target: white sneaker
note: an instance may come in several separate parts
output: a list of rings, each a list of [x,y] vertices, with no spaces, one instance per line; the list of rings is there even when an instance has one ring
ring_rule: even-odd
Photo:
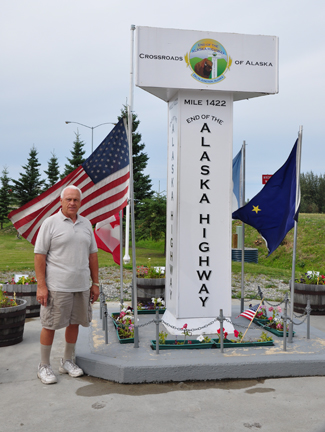
[[[57,383],[57,379],[50,365],[41,365],[41,362],[38,367],[38,371],[37,375],[43,384],[52,384]]]
[[[83,370],[76,365],[72,360],[68,360],[64,361],[63,360],[61,357],[59,371],[61,373],[67,373],[72,377],[78,377],[83,375],[84,374]]]

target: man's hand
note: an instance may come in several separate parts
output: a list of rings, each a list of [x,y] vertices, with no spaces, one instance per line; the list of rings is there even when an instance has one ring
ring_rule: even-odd
[[[98,286],[93,284],[90,289],[90,300],[92,304],[99,298],[99,288]]]
[[[47,306],[48,294],[48,289],[46,285],[40,286],[41,285],[37,285],[37,291],[36,296],[37,300],[41,305],[46,306]]]
[[[48,294],[48,289],[45,281],[46,259],[46,255],[40,254],[35,254],[34,260],[37,283],[37,289],[36,298],[39,303],[44,306],[47,306]]]

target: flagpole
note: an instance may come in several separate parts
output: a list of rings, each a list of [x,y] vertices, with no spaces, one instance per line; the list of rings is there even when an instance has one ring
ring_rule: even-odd
[[[130,74],[130,78],[129,99],[129,103],[130,111],[133,112],[133,104],[134,86],[133,82],[134,68],[133,62],[134,64],[133,56],[134,58],[134,37],[135,25],[131,25],[131,45]],[[130,216],[130,207],[129,203],[126,207],[126,213],[125,236],[125,254],[123,260],[125,264],[130,263],[129,246],[129,238]],[[132,143],[132,121],[131,123],[131,128],[129,124],[129,143]],[[130,201],[130,193],[128,197]]]
[[[294,236],[293,253],[292,262],[291,289],[291,295],[290,314],[289,335],[288,340],[289,344],[293,342],[293,325],[294,303],[294,295],[295,275],[296,255],[297,233],[297,222],[295,219],[294,224]],[[298,136],[298,140],[296,160],[296,196],[295,209],[297,210],[299,204],[300,198],[300,178],[301,158],[302,136],[302,131],[304,127],[300,126]]]
[[[120,309],[122,309],[124,305],[123,306],[124,301],[123,294],[123,210],[120,210],[119,212],[120,224],[120,301],[121,305]]]
[[[135,25],[131,25],[131,61],[130,84],[130,99],[128,107],[128,128],[129,146],[130,168],[130,199],[131,221],[131,230],[132,252],[132,286],[133,290],[132,295],[132,303],[134,318],[134,348],[139,348],[138,324],[137,301],[137,290],[136,267],[135,233],[135,226],[134,203],[134,188],[133,165],[133,157],[132,134],[133,112],[133,71],[134,37]],[[126,224],[126,231],[128,234],[129,230],[128,224]]]
[[[241,304],[240,308],[242,313],[244,310],[244,270],[245,248],[245,225],[243,221],[242,224],[242,248],[241,259],[242,257],[241,264]],[[245,145],[246,145],[245,141],[243,141],[242,150],[242,168],[243,166],[242,173],[242,201],[240,205],[243,206],[245,205]]]

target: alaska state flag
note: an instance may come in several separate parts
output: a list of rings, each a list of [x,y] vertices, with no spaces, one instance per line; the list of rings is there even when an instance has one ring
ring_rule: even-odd
[[[286,162],[268,181],[261,191],[244,206],[232,213],[232,218],[237,219],[257,229],[264,239],[270,255],[279,246],[286,235],[294,226],[294,220],[298,220],[299,207],[300,203],[300,192],[297,183],[299,179],[299,167],[297,147],[298,147],[298,138]],[[298,196],[296,205],[296,193]]]

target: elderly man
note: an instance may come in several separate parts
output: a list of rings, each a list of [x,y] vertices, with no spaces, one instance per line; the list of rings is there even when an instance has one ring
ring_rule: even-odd
[[[42,327],[40,339],[41,349],[41,361],[38,368],[38,376],[44,384],[56,383],[57,379],[50,365],[50,353],[56,329],[66,328],[65,335],[66,342],[64,355],[60,362],[59,373],[67,373],[73,377],[83,376],[83,370],[76,365],[72,359],[80,325],[87,327],[91,320],[91,303],[95,302],[99,296],[98,269],[97,247],[90,221],[78,214],[81,203],[82,195],[81,190],[74,186],[69,186],[62,190],[60,201],[62,208],[55,214],[45,220],[40,228],[34,250],[35,256],[35,267],[37,282],[37,299],[41,306],[41,319]],[[90,289],[90,276],[92,281]]]

